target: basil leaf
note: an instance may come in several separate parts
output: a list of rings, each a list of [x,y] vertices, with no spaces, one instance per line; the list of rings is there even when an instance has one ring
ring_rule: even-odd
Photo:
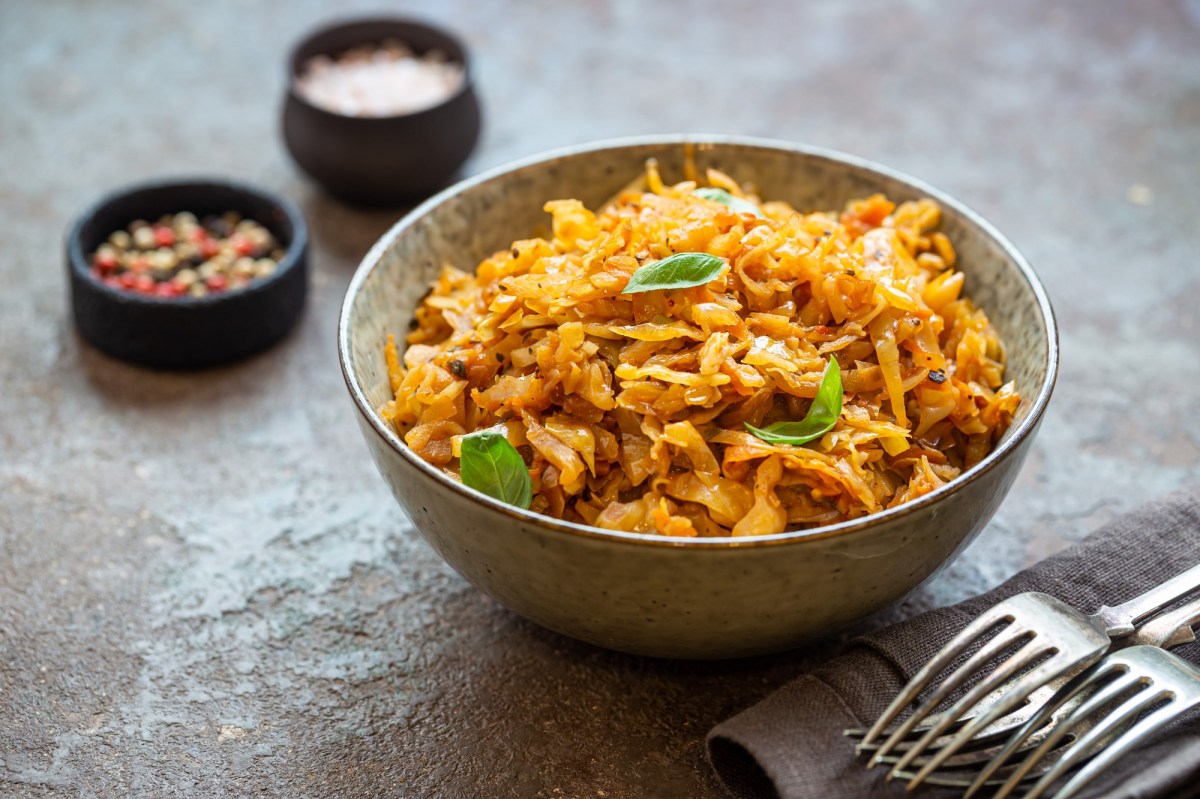
[[[837,359],[831,356],[825,370],[817,394],[804,419],[799,421],[776,422],[762,429],[743,423],[748,432],[769,443],[777,444],[802,445],[820,437],[833,428],[839,418],[842,406],[842,383]]]
[[[639,267],[634,273],[622,293],[626,294],[637,293],[654,290],[687,288],[702,285],[715,278],[725,263],[721,258],[705,253],[688,252],[675,254],[659,261]]]
[[[707,200],[723,204],[740,213],[750,213],[761,218],[766,217],[758,206],[745,199],[731,195],[727,190],[713,187],[702,187],[694,190],[693,194]]]
[[[482,430],[463,436],[461,440],[460,457],[460,474],[462,483],[503,502],[525,509],[530,507],[532,499],[532,483],[529,471],[520,455],[502,434],[493,430]]]

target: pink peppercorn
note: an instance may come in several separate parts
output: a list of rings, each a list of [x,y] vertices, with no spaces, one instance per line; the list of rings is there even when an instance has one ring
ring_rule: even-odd
[[[254,253],[257,249],[253,241],[239,233],[235,233],[230,239],[230,241],[238,255],[243,256],[248,256]]]
[[[239,290],[254,279],[267,278],[274,273],[284,255],[284,251],[266,228],[252,219],[244,219],[236,212],[208,216],[199,221],[193,213],[184,212],[160,218],[156,224],[137,219],[124,230],[115,231],[92,255],[89,270],[93,278],[114,288],[162,298],[194,296]]]
[[[112,251],[106,250],[102,250],[95,255],[94,260],[95,267],[104,272],[109,272],[118,268],[118,260],[116,256]]]

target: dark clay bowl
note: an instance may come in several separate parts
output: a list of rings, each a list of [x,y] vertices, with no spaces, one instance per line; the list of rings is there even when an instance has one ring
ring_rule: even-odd
[[[480,132],[480,108],[474,92],[468,57],[460,41],[444,31],[418,22],[396,19],[366,19],[338,24],[318,30],[295,47],[289,59],[288,90],[283,113],[283,134],[287,148],[298,165],[331,194],[355,204],[375,206],[398,205],[428,196],[451,180],[472,151]],[[385,117],[352,117],[328,111],[307,102],[296,90],[296,79],[307,60],[317,55],[333,56],[358,45],[381,42],[390,38],[406,43],[417,55],[437,49],[464,67],[464,81],[459,91],[441,104],[410,114]]]
[[[114,192],[97,202],[76,221],[67,237],[67,265],[74,320],[83,338],[104,352],[132,363],[161,368],[194,368],[226,363],[265,349],[288,333],[302,313],[308,289],[308,232],[302,215],[292,202],[252,187],[222,180],[203,178],[141,184]],[[90,274],[91,256],[113,231],[124,228],[137,218],[150,220],[185,210],[200,216],[235,211],[267,228],[286,250],[276,272],[241,289],[202,297],[159,298],[108,287]]]

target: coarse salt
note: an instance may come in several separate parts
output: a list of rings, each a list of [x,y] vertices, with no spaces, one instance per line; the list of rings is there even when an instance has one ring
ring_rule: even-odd
[[[464,78],[462,65],[448,60],[444,54],[435,50],[416,57],[406,45],[393,41],[387,41],[378,46],[370,45],[354,48],[334,58],[320,55],[306,61],[296,84],[298,92],[309,102],[331,112],[348,116],[381,117],[409,114],[435,106],[452,96],[461,86]]]

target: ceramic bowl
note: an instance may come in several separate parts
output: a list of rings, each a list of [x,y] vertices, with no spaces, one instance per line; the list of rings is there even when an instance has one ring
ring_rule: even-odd
[[[450,181],[471,153],[480,133],[481,117],[466,49],[458,39],[442,29],[411,20],[384,18],[355,20],[321,28],[295,46],[288,61],[288,88],[281,121],[285,145],[297,164],[331,194],[355,204],[374,206],[396,205],[426,197]],[[308,59],[318,55],[335,55],[357,45],[378,43],[388,39],[401,40],[418,55],[436,49],[464,67],[464,80],[458,92],[434,107],[404,115],[381,117],[355,117],[338,114],[313,105],[297,92],[296,80]]]
[[[203,177],[162,180],[123,188],[99,200],[79,217],[68,234],[66,261],[74,320],[81,335],[93,345],[115,357],[144,366],[175,369],[207,367],[240,359],[267,348],[282,338],[294,327],[303,310],[308,290],[308,233],[303,216],[291,201],[249,185],[221,178]],[[109,235],[137,219],[150,219],[185,211],[201,216],[235,211],[267,228],[286,250],[273,276],[257,280],[245,288],[199,297],[164,298],[144,295],[109,287],[90,274],[90,257]]]
[[[838,153],[785,143],[702,136],[678,136],[601,143],[548,154],[474,177],[428,200],[394,226],[367,254],[349,286],[339,323],[339,356],[361,428],[376,465],[420,534],[467,580],[510,609],[552,630],[606,647],[649,655],[688,658],[722,658],[780,651],[838,631],[896,603],[950,562],[984,527],[1008,491],[1028,451],[1054,384],[1059,353],[1051,305],[1036,275],[1016,249],[982,218],[943,192],[884,167]],[[984,308],[1008,345],[1008,373],[1024,396],[1013,423],[991,454],[951,483],[911,503],[851,522],[761,537],[684,539],[603,530],[556,520],[501,503],[457,483],[412,453],[376,412],[390,397],[382,350],[387,333],[405,334],[414,310],[443,263],[470,270],[484,256],[549,225],[541,206],[549,199],[577,198],[594,208],[640,173],[647,158],[656,158],[667,181],[681,180],[685,148],[692,146],[700,169],[711,166],[757,186],[763,197],[783,199],[800,209],[836,209],[849,199],[882,191],[895,201],[930,196],[943,206],[943,229],[955,244],[970,295]]]

